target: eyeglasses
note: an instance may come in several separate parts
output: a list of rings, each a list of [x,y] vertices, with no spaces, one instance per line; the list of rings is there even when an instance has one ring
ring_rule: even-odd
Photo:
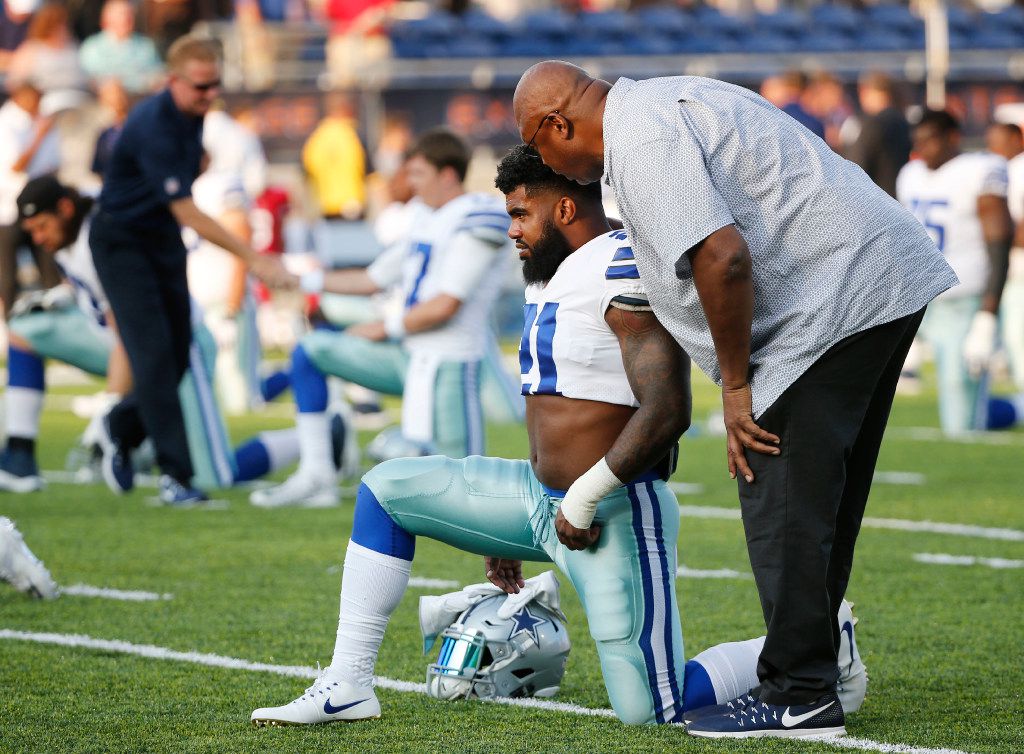
[[[219,78],[211,82],[197,83],[190,80],[182,76],[180,78],[191,86],[191,87],[198,92],[207,92],[212,90],[221,88],[222,84],[222,80]]]
[[[526,148],[536,152],[534,142],[541,129],[551,115],[560,114],[560,111],[557,109],[550,112],[543,117],[530,140],[526,144]]]

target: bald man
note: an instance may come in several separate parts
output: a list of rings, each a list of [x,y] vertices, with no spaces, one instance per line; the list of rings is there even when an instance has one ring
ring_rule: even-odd
[[[527,70],[516,89],[514,109],[522,138],[557,172],[586,184],[604,178],[612,188],[631,239],[640,276],[658,318],[698,365],[722,387],[730,475],[737,478],[748,548],[767,626],[767,639],[758,661],[758,686],[726,706],[689,714],[687,731],[707,737],[802,736],[846,731],[836,694],[838,630],[830,625],[849,581],[855,544],[900,369],[928,302],[959,281],[919,223],[853,164],[842,159],[804,127],[751,91],[707,78],[679,77],[637,82],[623,78],[613,86],[569,64],[549,61]],[[596,541],[590,528],[595,504],[619,479],[615,462],[602,459],[569,488],[555,523],[558,537],[568,547],[586,547]]]

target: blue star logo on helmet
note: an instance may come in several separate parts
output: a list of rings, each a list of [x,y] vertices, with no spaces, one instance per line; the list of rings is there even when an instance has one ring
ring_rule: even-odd
[[[527,633],[531,635],[535,643],[539,644],[540,640],[537,631],[537,626],[545,622],[545,619],[534,616],[526,606],[511,617],[515,623],[509,636],[509,640],[522,633]]]

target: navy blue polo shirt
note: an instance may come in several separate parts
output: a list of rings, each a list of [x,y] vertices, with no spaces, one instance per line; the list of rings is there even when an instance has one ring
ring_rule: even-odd
[[[131,111],[117,140],[104,175],[104,182],[99,201],[101,211],[130,228],[159,233],[179,233],[180,229],[169,208],[172,201],[190,196],[192,183],[199,174],[202,154],[202,118],[184,114],[175,106],[169,90],[165,90],[142,101]]]

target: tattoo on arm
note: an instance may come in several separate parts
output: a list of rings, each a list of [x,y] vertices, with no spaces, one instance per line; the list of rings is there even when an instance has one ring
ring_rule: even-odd
[[[648,469],[664,457],[689,425],[691,413],[690,362],[688,357],[651,312],[639,312],[610,308],[605,315],[606,321],[618,338],[628,381],[641,406],[627,424],[606,456],[610,468],[622,481],[627,482]]]

